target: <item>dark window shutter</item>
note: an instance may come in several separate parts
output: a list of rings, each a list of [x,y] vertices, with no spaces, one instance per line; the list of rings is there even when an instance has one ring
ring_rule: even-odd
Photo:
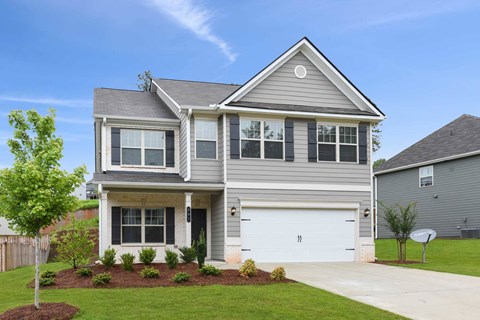
[[[112,225],[111,230],[112,234],[111,235],[112,245],[116,245],[121,244],[121,208],[119,207],[112,207]]]
[[[111,128],[111,164],[114,165],[119,165],[121,164],[120,159],[120,128]]]
[[[165,218],[166,224],[166,244],[175,244],[175,208],[173,207],[167,207],[166,210],[166,220]]]
[[[239,123],[239,119],[238,115],[232,115],[230,118],[230,158],[233,159],[239,159],[240,157],[240,140]]]
[[[368,153],[367,132],[368,126],[364,124],[361,123],[358,128],[359,140],[359,164],[367,164],[368,160],[368,156],[367,158]]]
[[[166,139],[165,144],[166,142],[166,167],[174,167],[175,165],[175,146],[174,135],[174,131],[166,131],[165,135]]]
[[[285,160],[288,161],[294,161],[294,121],[286,118],[285,123]]]
[[[308,161],[311,162],[317,162],[317,126],[316,122],[309,122],[308,125]]]

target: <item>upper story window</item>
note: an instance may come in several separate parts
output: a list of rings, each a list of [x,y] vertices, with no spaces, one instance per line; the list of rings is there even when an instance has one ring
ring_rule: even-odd
[[[197,120],[196,118],[195,123],[196,154],[195,154],[197,159],[217,159],[217,120]]]
[[[122,243],[165,243],[165,212],[164,208],[149,208],[145,209],[135,208],[122,208],[121,214],[122,230]]]
[[[241,119],[240,124],[241,152],[241,158],[284,159],[284,124],[283,120],[253,120]]]
[[[433,166],[431,165],[432,166],[427,166],[419,168],[419,183],[420,187],[425,187],[434,185],[433,184]]]
[[[357,153],[358,146],[357,131],[357,127],[349,126],[319,124],[317,127],[318,161],[343,162],[357,162]]]
[[[148,166],[163,167],[165,164],[165,131],[123,129],[121,129],[121,164],[124,165]]]

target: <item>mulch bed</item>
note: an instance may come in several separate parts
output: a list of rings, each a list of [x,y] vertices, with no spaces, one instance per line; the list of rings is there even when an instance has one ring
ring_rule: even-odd
[[[112,275],[112,279],[109,284],[101,286],[94,286],[91,281],[93,277],[81,277],[75,273],[74,269],[68,269],[58,272],[55,281],[55,285],[41,288],[44,289],[86,288],[125,288],[148,287],[157,287],[162,286],[167,287],[188,286],[223,285],[251,285],[296,282],[289,279],[281,281],[270,280],[270,273],[258,270],[257,275],[247,279],[242,277],[237,270],[222,270],[221,276],[204,276],[198,272],[198,266],[196,263],[186,264],[178,264],[176,268],[170,271],[165,263],[150,265],[160,271],[159,278],[145,279],[140,276],[140,271],[144,268],[144,264],[135,264],[133,272],[124,271],[119,264],[107,270],[103,265],[96,265],[91,267],[94,275],[104,272],[108,272]],[[182,283],[176,283],[172,281],[172,277],[178,272],[185,272],[190,274],[191,278],[188,282]],[[28,285],[33,288],[34,282]]]
[[[0,315],[0,320],[67,320],[72,319],[79,310],[78,308],[68,304],[64,303],[40,303],[40,309],[36,310],[34,305],[30,305],[18,307],[7,311]]]
[[[420,264],[423,262],[417,261],[409,261],[409,260],[402,262],[398,260],[376,260],[374,263],[389,265],[390,264]]]

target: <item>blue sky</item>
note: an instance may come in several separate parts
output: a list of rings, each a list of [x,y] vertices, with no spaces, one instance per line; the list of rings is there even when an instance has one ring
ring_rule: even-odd
[[[277,0],[249,1],[137,0],[123,1],[3,0],[0,6],[0,167],[10,166],[12,159],[5,144],[11,133],[6,119],[9,110],[35,108],[45,114],[49,105],[57,109],[57,131],[65,140],[63,167],[69,170],[85,162],[92,173],[94,160],[92,113],[93,87],[136,88],[136,74],[148,69],[157,77],[185,79],[242,84],[303,36],[308,36],[333,63],[386,113],[388,118],[383,125],[382,149],[374,156],[389,158],[436,129],[465,113],[480,116],[480,37],[480,2],[472,0],[440,1],[424,0],[383,1],[379,0],[281,1]]]

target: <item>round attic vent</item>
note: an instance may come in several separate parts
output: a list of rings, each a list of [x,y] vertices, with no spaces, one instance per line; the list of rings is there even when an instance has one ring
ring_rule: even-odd
[[[299,78],[305,78],[307,74],[307,72],[306,68],[302,65],[299,65],[295,67],[294,72],[296,77]]]

